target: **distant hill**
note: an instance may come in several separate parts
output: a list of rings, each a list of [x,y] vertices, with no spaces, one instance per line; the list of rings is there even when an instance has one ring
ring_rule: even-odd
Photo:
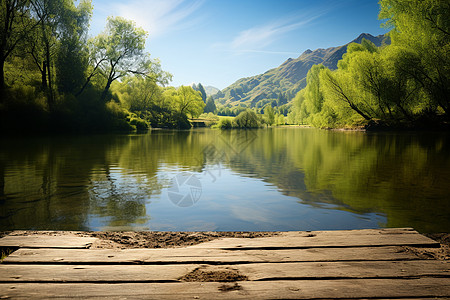
[[[351,42],[341,46],[324,49],[307,50],[296,59],[290,58],[278,67],[259,75],[240,79],[228,87],[214,95],[214,99],[219,103],[236,105],[240,103],[244,103],[252,107],[256,106],[258,107],[263,106],[267,101],[277,100],[286,103],[293,99],[298,91],[306,86],[306,76],[308,72],[313,65],[322,63],[325,66],[331,69],[337,69],[337,63],[347,51],[347,46],[352,42],[361,43],[363,38],[369,40],[378,46],[388,43],[390,43],[389,38],[385,35],[374,36],[364,33]]]
[[[211,96],[216,94],[216,93],[220,91],[218,88],[211,86],[204,86],[205,91],[207,95],[207,96]]]

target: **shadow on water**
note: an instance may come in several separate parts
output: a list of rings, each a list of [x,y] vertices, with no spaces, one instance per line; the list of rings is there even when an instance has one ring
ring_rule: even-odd
[[[369,218],[373,214],[379,216],[367,227],[412,227],[425,232],[449,231],[450,227],[450,154],[450,141],[447,133],[384,133],[338,132],[296,128],[274,128],[276,129],[219,131],[206,129],[187,131],[171,131],[157,130],[144,135],[106,135],[92,136],[0,139],[0,230],[23,229],[93,230],[104,229],[164,229],[191,230],[187,224],[188,214],[199,230],[267,230],[312,229],[304,224],[315,224],[315,229],[343,229],[342,218]],[[190,172],[199,177],[203,187],[203,201],[193,207],[182,209],[163,199],[167,189],[171,186],[171,178],[179,172]],[[313,211],[326,212],[327,221],[316,220]],[[242,205],[238,210],[251,212],[246,216],[238,215],[232,205]],[[346,227],[360,228],[365,226],[351,220]],[[256,218],[256,208],[272,212]],[[304,206],[309,208],[308,212],[300,213]],[[229,186],[242,183],[243,188]],[[293,226],[283,225],[289,220]],[[223,199],[235,199],[228,203]],[[174,226],[158,226],[164,223]],[[209,227],[202,223],[214,224]]]

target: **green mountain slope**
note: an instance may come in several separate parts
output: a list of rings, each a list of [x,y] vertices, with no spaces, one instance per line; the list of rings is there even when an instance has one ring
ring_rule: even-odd
[[[278,100],[282,103],[287,103],[295,96],[297,92],[306,86],[306,76],[311,67],[316,64],[322,64],[331,69],[337,69],[337,63],[346,51],[349,44],[355,42],[360,44],[363,38],[369,40],[379,47],[384,43],[389,43],[389,38],[384,35],[374,36],[364,33],[357,38],[346,45],[324,49],[307,50],[296,59],[289,58],[281,65],[262,74],[250,77],[240,79],[228,87],[214,95],[214,99],[221,104],[227,104],[236,105],[244,103],[251,107],[261,107],[269,101]]]

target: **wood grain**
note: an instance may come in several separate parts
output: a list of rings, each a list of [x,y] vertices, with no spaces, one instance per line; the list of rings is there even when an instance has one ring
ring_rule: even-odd
[[[415,260],[420,258],[410,252],[405,252],[399,247],[386,247],[329,248],[292,249],[278,250],[256,250],[234,251],[218,249],[190,248],[155,249],[137,249],[115,250],[106,249],[98,250],[63,249],[20,249],[14,252],[5,259],[3,263],[48,263],[53,264],[57,263],[84,264],[131,264],[196,263],[237,263],[280,262],[361,261],[406,260]]]
[[[268,299],[332,299],[405,298],[409,297],[413,298],[448,297],[450,293],[450,279],[444,278],[422,278],[418,279],[400,279],[396,280],[388,279],[377,279],[367,280],[363,279],[331,280],[268,281],[264,282],[252,281],[238,283],[239,290],[222,291],[223,287],[227,286],[233,289],[234,283],[227,284],[212,282],[203,283],[198,282],[176,283],[145,283],[103,284],[72,284],[0,283],[0,297],[20,299],[77,298],[138,299]]]

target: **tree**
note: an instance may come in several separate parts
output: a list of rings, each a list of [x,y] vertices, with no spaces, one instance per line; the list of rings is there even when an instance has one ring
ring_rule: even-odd
[[[171,88],[165,91],[165,96],[169,98],[172,103],[172,106],[181,118],[184,115],[188,115],[192,118],[197,117],[202,113],[205,105],[201,98],[201,94],[197,91],[195,91],[192,87],[188,86],[182,86],[177,89]]]
[[[321,74],[321,79],[324,83],[330,96],[331,97],[340,102],[345,104],[354,111],[361,116],[366,120],[370,120],[373,118],[360,107],[358,100],[354,97],[363,97],[354,94],[358,94],[351,90],[353,89],[352,82],[347,79],[343,73],[338,71],[333,73],[326,68]]]
[[[101,96],[101,100],[105,101],[112,82],[131,73],[135,74],[146,75],[151,63],[148,55],[145,55],[144,51],[147,34],[142,28],[137,28],[134,22],[120,17],[109,17],[107,23],[105,31],[95,38],[91,52],[95,62],[93,69],[81,91],[84,89],[87,83],[98,72],[104,79],[104,87]]]
[[[89,60],[89,54],[87,46],[87,35],[89,27],[89,22],[93,8],[90,0],[80,1],[77,8],[74,6],[72,1],[65,1],[66,5],[66,9],[61,12],[59,28],[60,34],[58,48],[58,54],[56,60],[56,77],[59,92],[75,94],[83,85],[85,75],[87,71]]]
[[[239,114],[235,119],[234,121],[236,125],[236,127],[241,128],[256,128],[260,127],[260,123],[256,114],[253,110],[247,109]]]
[[[124,100],[129,108],[129,110],[135,113],[145,113],[151,110],[155,106],[161,107],[165,107],[164,102],[164,98],[162,94],[162,89],[158,86],[156,82],[150,78],[146,77],[138,76],[134,76],[124,82],[122,86],[125,86]]]
[[[315,65],[308,71],[307,76],[307,85],[304,92],[305,101],[308,108],[310,114],[314,114],[320,112],[322,109],[324,98],[321,88],[321,83],[319,79],[319,74],[325,67],[321,64]]]
[[[38,25],[38,23],[31,19],[29,13],[29,1],[23,0],[2,0],[0,6],[0,92],[5,88],[5,81],[4,66],[7,59],[13,52],[17,46],[27,35],[30,31]]]
[[[54,80],[53,68],[54,64],[53,59],[57,51],[55,50],[58,40],[58,27],[61,21],[61,17],[66,9],[68,3],[63,0],[52,1],[50,0],[36,0],[31,2],[31,13],[33,18],[37,20],[39,26],[31,38],[33,41],[33,52],[31,53],[42,74],[42,88],[47,92],[47,100],[50,110],[53,108],[54,102],[53,79]]]
[[[206,104],[204,110],[205,113],[215,113],[216,109],[216,106],[214,100],[210,95],[207,99]]]
[[[380,0],[381,7],[380,18],[386,20],[385,27],[392,29],[390,33],[392,40],[392,45],[403,48],[403,50],[407,55],[410,62],[404,61],[399,67],[400,75],[413,80],[420,84],[422,88],[429,97],[434,106],[439,106],[448,116],[450,112],[450,5],[448,1],[424,0]]]
[[[276,121],[276,125],[284,125],[286,124],[286,120],[284,116],[285,115],[280,114],[276,114],[275,119],[276,119],[275,123]]]
[[[197,86],[197,89],[195,89],[201,93],[202,100],[205,104],[206,103],[207,97],[206,92],[204,88],[200,82]]]
[[[273,125],[275,122],[275,113],[273,107],[270,105],[266,105],[264,109],[264,119],[267,125]]]

